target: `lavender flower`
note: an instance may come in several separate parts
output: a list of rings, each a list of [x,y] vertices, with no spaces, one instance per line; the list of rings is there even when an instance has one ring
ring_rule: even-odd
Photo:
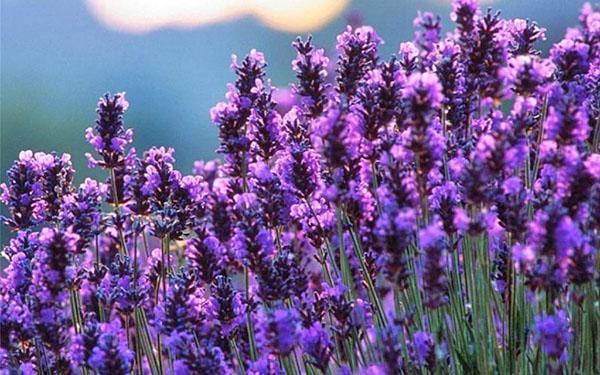
[[[308,282],[304,270],[298,262],[295,255],[285,250],[277,254],[269,266],[258,275],[259,294],[264,301],[274,301],[278,300],[283,301],[292,296],[300,296],[306,288]]]
[[[209,310],[210,317],[214,319],[218,322],[220,329],[225,337],[235,335],[243,319],[243,314],[245,306],[243,305],[240,293],[234,290],[231,283],[231,280],[224,276],[217,276],[214,283],[211,286],[211,294]]]
[[[184,175],[175,166],[174,149],[155,146],[139,154],[131,147],[132,131],[125,128],[122,116],[129,106],[123,94],[105,95],[98,101],[98,119],[85,135],[100,157],[87,156],[90,164],[109,170],[110,185],[87,179],[75,190],[72,164],[67,154],[24,151],[10,168],[0,198],[7,208],[2,222],[14,231],[1,252],[9,262],[0,276],[0,373],[81,373],[269,374],[302,373],[380,374],[411,373],[415,367],[428,372],[493,373],[596,372],[593,312],[600,283],[598,264],[600,217],[599,91],[600,83],[600,8],[584,4],[578,22],[545,58],[535,44],[545,38],[545,29],[528,20],[503,20],[497,11],[480,11],[475,0],[454,0],[451,17],[457,28],[443,37],[441,18],[426,12],[417,14],[414,41],[401,43],[396,55],[384,61],[377,53],[382,41],[372,27],[347,28],[338,38],[335,74],[324,51],[308,40],[296,39],[292,68],[298,80],[290,89],[275,90],[267,76],[265,56],[255,50],[231,65],[237,79],[228,88],[225,101],[211,110],[211,118],[218,128],[223,161],[195,162],[192,175]]]
[[[286,372],[281,368],[280,364],[275,355],[270,354],[261,356],[258,360],[252,363],[247,371],[247,375],[256,375],[265,374],[282,375]]]
[[[272,311],[267,311],[261,326],[261,333],[265,343],[272,353],[280,355],[286,355],[290,353],[298,342],[299,338],[298,325],[299,321],[298,316],[295,310],[282,308],[277,308]]]
[[[311,326],[301,331],[300,336],[303,350],[311,357],[311,362],[320,370],[325,373],[329,365],[330,359],[333,353],[333,345],[326,330],[322,326],[318,321]]]
[[[445,262],[445,255],[447,247],[447,239],[442,229],[441,223],[437,221],[419,232],[419,238],[420,244],[424,252],[424,263],[422,272],[423,286],[426,298],[425,305],[431,308],[436,308],[446,303],[447,299],[448,283],[444,272]]]
[[[534,326],[534,339],[540,346],[545,353],[552,358],[564,361],[567,359],[566,348],[572,338],[572,334],[568,317],[566,311],[560,310],[551,315],[544,315],[535,317]]]
[[[169,276],[169,289],[163,303],[156,308],[156,321],[157,331],[168,336],[174,333],[185,332],[193,333],[201,327],[206,317],[206,306],[208,302],[204,296],[204,291],[197,287],[195,275],[189,273],[179,272]]]
[[[415,35],[415,41],[423,51],[425,55],[431,54],[434,51],[436,43],[440,42],[441,26],[441,20],[439,16],[436,16],[429,12],[419,12],[417,16],[414,20],[412,25],[416,28]]]
[[[262,53],[253,50],[238,64],[236,55],[232,56],[232,68],[238,77],[234,85],[230,86],[227,95],[227,103],[220,103],[211,110],[211,120],[219,127],[220,139],[221,143],[218,152],[224,154],[225,167],[231,176],[243,179],[246,162],[244,158],[250,147],[250,141],[246,132],[246,125],[252,113],[251,109],[257,99],[263,92],[263,80],[265,73],[266,62]]]
[[[583,43],[570,39],[565,39],[554,46],[550,52],[550,56],[557,68],[557,76],[560,81],[565,82],[572,81],[578,76],[586,73],[589,67],[589,46]]]
[[[519,55],[509,60],[509,69],[503,69],[501,73],[506,74],[507,83],[514,85],[514,90],[517,94],[525,96],[537,93],[544,93],[545,89],[548,85],[554,72],[555,68],[554,64],[548,60],[539,58],[532,55]]]
[[[7,173],[8,177],[8,184],[4,183],[0,185],[2,192],[0,201],[8,207],[10,213],[10,217],[2,217],[2,221],[11,228],[17,230],[24,229],[41,222],[45,218],[46,212],[46,203],[44,198],[42,174],[39,166],[31,151],[22,151],[19,155],[19,160],[14,163]]]
[[[337,40],[336,49],[339,54],[336,80],[337,84],[336,90],[341,94],[349,98],[353,97],[357,90],[359,81],[363,78],[367,71],[374,67],[377,62],[377,46],[383,43],[382,39],[378,36],[372,28],[368,26],[363,26],[354,30],[349,26],[344,33],[338,36]]]
[[[123,114],[128,110],[129,104],[125,97],[125,93],[121,92],[114,95],[107,93],[99,99],[96,110],[98,117],[93,128],[86,129],[86,140],[91,144],[101,157],[101,160],[94,159],[90,154],[86,154],[89,166],[99,165],[103,168],[113,168],[122,167],[125,161],[125,151],[127,144],[131,143],[133,139],[133,130],[124,128]]]
[[[281,117],[275,109],[275,103],[272,99],[272,89],[268,87],[269,83],[265,86],[257,81],[256,91],[260,92],[255,101],[248,119],[247,130],[248,138],[250,143],[249,156],[252,160],[268,163],[282,147],[280,140]]]
[[[101,204],[107,195],[108,189],[106,185],[91,179],[87,179],[81,185],[77,194],[72,194],[65,197],[62,205],[62,209],[59,218],[62,227],[70,229],[79,236],[78,246],[78,252],[83,252],[85,245],[91,241],[96,236],[100,234],[102,221],[102,217]]]
[[[536,23],[529,20],[519,19],[518,18],[508,22],[508,30],[512,37],[510,43],[510,51],[513,56],[524,55],[539,55],[539,51],[535,50],[533,46],[537,41],[546,39],[545,35],[546,29],[539,27]]]
[[[224,252],[217,238],[212,235],[204,229],[199,230],[201,231],[196,231],[198,237],[187,240],[186,245],[186,253],[190,261],[190,268],[195,271],[200,279],[209,285],[216,279],[214,278],[223,272],[224,263],[223,260]]]
[[[523,247],[518,245],[514,250],[515,258],[519,264],[527,270],[528,280],[529,285],[534,289],[542,288],[551,291],[556,291],[561,289],[566,281],[569,259],[575,248],[581,246],[581,232],[576,223],[566,213],[564,208],[555,204],[537,212],[534,219],[529,226],[529,245]]]
[[[39,165],[41,170],[42,175],[40,180],[43,181],[43,186],[46,213],[46,217],[48,221],[56,220],[60,212],[62,202],[65,197],[71,194],[74,189],[72,183],[75,172],[70,161],[71,156],[68,154],[63,154],[60,158],[54,153],[49,154],[41,153],[35,153],[34,157]]]
[[[89,367],[99,374],[129,374],[132,368],[134,354],[127,347],[127,341],[123,336],[123,332],[118,321],[111,323],[106,323],[101,325],[100,332],[97,341],[88,360]]]
[[[432,335],[429,332],[419,331],[414,333],[411,344],[413,359],[415,363],[419,366],[423,366],[432,371],[436,368],[436,360],[435,347]]]
[[[378,159],[383,148],[387,147],[390,140],[388,139],[389,123],[399,115],[401,77],[400,66],[394,57],[388,62],[383,64],[381,68],[370,71],[367,75],[365,83],[359,87],[356,100],[352,105],[352,112],[356,114],[359,121],[358,126],[360,132],[364,139],[360,146],[360,152],[364,158],[372,162]]]
[[[413,152],[415,161],[418,165],[417,174],[418,187],[420,195],[424,197],[427,191],[426,177],[441,159],[441,151],[443,147],[439,131],[435,129],[436,113],[442,101],[442,88],[435,74],[427,72],[428,73],[414,73],[408,79],[404,92],[407,102],[407,110],[408,114],[403,125],[409,132],[409,139],[407,147]]]
[[[298,79],[298,84],[294,86],[294,92],[301,97],[301,101],[302,105],[310,116],[314,118],[320,115],[326,106],[328,101],[327,93],[329,86],[326,82],[329,59],[326,57],[323,49],[315,49],[312,43],[312,37],[309,37],[305,43],[300,37],[291,45],[297,50],[297,55],[296,59],[292,61],[292,67]]]
[[[173,371],[175,375],[184,375],[201,373],[206,374],[212,373],[217,374],[231,374],[233,372],[227,362],[223,351],[217,346],[212,345],[210,342],[204,342],[198,347],[194,345],[182,347],[182,354],[180,354],[181,359],[174,360]]]
[[[74,275],[71,267],[71,263],[76,252],[79,236],[69,231],[63,231],[49,228],[45,228],[38,234],[39,250],[35,253],[36,265],[33,271],[33,282],[36,286],[37,292],[37,296],[42,303],[54,303],[61,299],[65,296],[65,290],[70,279]]]
[[[287,204],[290,199],[289,194],[287,194],[282,185],[280,178],[270,170],[266,163],[258,162],[250,166],[250,174],[252,178],[251,185],[251,189],[256,195],[261,208],[262,220],[268,228],[274,228],[287,224],[289,217],[289,211]]]

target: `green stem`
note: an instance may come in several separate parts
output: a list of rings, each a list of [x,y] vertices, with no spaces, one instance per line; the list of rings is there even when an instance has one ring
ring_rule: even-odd
[[[591,152],[593,153],[598,152],[600,151],[599,145],[600,147],[600,113],[597,118],[596,123],[594,129]]]
[[[239,366],[240,370],[240,374],[245,374],[246,372],[244,363],[236,343],[235,338],[230,338],[229,340],[229,344],[232,351],[233,351]]]
[[[152,375],[158,374],[162,374],[162,362],[160,359],[160,350],[158,357],[152,346],[152,339],[148,327],[145,312],[141,307],[138,306],[134,308],[134,317],[136,329],[136,335],[139,335],[141,344],[144,352],[145,352]]]
[[[333,286],[334,285],[331,271],[330,271],[326,260],[328,256],[334,269],[335,276],[339,275],[336,268],[335,263],[335,258],[333,255],[332,247],[327,237],[325,241],[328,253],[327,256],[324,252],[322,248],[318,248],[318,254],[323,271],[325,275],[326,280],[329,286]],[[317,224],[322,233],[324,230],[322,226],[318,217],[313,209],[311,204],[309,200],[305,198],[305,202]]]
[[[109,168],[111,185],[112,195],[116,213],[119,213],[120,207],[118,196],[118,191],[116,183],[116,174],[114,168]],[[122,255],[127,255],[127,250],[125,238],[121,228],[118,226],[118,234],[120,242],[119,253]]]
[[[250,357],[252,361],[256,361],[258,357],[257,349],[256,344],[254,332],[254,327],[250,309],[248,309],[246,316],[248,337],[250,349]],[[250,301],[250,297],[249,272],[248,268],[244,266],[244,281],[246,297],[248,301]]]
[[[379,327],[387,326],[387,320],[383,306],[376,289],[373,281],[367,267],[363,250],[354,225],[349,220],[347,216],[343,213],[348,223],[351,237],[356,255],[359,261],[360,266],[367,289],[370,295],[370,299],[374,306]]]

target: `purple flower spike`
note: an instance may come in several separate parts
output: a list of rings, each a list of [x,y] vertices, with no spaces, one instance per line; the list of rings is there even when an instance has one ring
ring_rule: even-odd
[[[129,108],[129,104],[125,97],[125,93],[121,92],[114,95],[107,93],[98,100],[97,108],[98,118],[93,128],[89,127],[86,131],[86,138],[103,159],[96,160],[89,156],[90,164],[97,164],[104,168],[112,168],[123,167],[125,160],[125,153],[126,145],[130,144],[133,140],[133,129],[125,129],[124,125],[123,116],[125,112]]]
[[[326,106],[328,101],[327,93],[330,86],[326,82],[329,59],[326,57],[323,49],[315,49],[312,43],[312,39],[310,36],[305,43],[300,37],[292,45],[297,50],[297,55],[296,59],[292,61],[292,67],[298,79],[298,84],[294,85],[294,92],[301,97],[301,104],[309,116],[314,118],[320,115]]]
[[[367,71],[374,67],[377,63],[377,46],[383,43],[382,39],[378,36],[373,28],[369,26],[364,26],[354,29],[348,26],[345,32],[341,34],[337,37],[336,49],[339,54],[336,80],[337,84],[336,91],[350,99],[355,95],[359,82],[365,75]]]
[[[572,337],[572,331],[567,313],[563,310],[559,310],[555,314],[549,315],[543,315],[535,317],[534,326],[534,340],[541,346],[542,350],[552,358],[559,359],[564,362],[568,359],[568,355],[566,349]]]
[[[31,151],[22,151],[19,155],[19,160],[16,161],[7,173],[8,177],[8,184],[4,183],[0,185],[1,190],[0,201],[9,209],[10,217],[2,217],[2,221],[14,230],[25,229],[43,221],[46,215],[46,204],[42,177],[43,173],[39,164]]]
[[[267,312],[261,325],[261,332],[263,340],[268,347],[274,354],[283,355],[287,355],[293,350],[299,339],[299,318],[296,311],[292,309],[281,308],[277,308],[272,311]]]
[[[429,332],[419,331],[414,333],[411,344],[413,359],[418,366],[423,366],[432,371],[435,369],[436,363],[436,358],[434,341],[433,337]]]
[[[448,283],[445,274],[447,243],[447,239],[440,222],[436,221],[432,224],[419,232],[419,241],[424,253],[424,263],[422,273],[423,287],[426,298],[425,304],[432,309],[439,307],[447,303],[447,297]]]
[[[212,295],[208,309],[209,316],[217,321],[222,333],[226,337],[231,337],[237,333],[244,319],[244,315],[245,307],[242,301],[241,295],[238,291],[234,290],[230,279],[221,275],[215,278],[215,282],[211,286]]]
[[[134,354],[127,346],[127,340],[124,336],[125,333],[117,320],[111,323],[105,323],[100,326],[100,334],[97,340],[97,344],[93,349],[91,355],[88,360],[89,367],[99,374],[107,375],[116,374],[127,374],[132,370]]]
[[[107,185],[88,178],[81,185],[78,192],[65,197],[60,215],[60,223],[63,228],[69,228],[79,236],[78,247],[78,252],[83,252],[85,245],[101,232],[102,216],[101,204],[107,196],[108,192],[108,187]]]
[[[441,18],[429,12],[419,12],[417,16],[413,21],[413,25],[416,29],[415,34],[415,41],[426,54],[433,52],[436,44],[440,41],[441,27]]]
[[[545,35],[546,29],[539,27],[536,23],[529,20],[519,19],[518,18],[511,21],[507,21],[507,28],[512,37],[510,44],[510,51],[513,56],[524,55],[538,55],[541,53],[532,47],[537,41],[546,39]]]
[[[324,373],[325,373],[329,365],[330,359],[333,353],[333,345],[326,330],[322,326],[318,321],[308,328],[304,329],[301,333],[301,339],[303,350],[311,357],[312,363]]]

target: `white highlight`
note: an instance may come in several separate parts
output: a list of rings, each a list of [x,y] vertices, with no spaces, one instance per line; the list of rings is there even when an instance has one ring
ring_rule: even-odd
[[[268,26],[278,30],[293,32],[303,32],[314,31],[325,25],[341,12],[348,4],[350,0],[87,0],[87,4],[93,15],[100,21],[109,28],[123,32],[140,34],[163,28],[190,29],[204,25],[233,20],[248,15],[255,17]]]

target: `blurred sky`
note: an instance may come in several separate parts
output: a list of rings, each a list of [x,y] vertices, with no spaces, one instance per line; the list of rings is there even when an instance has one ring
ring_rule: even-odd
[[[446,29],[450,28],[450,0],[336,0],[311,0],[307,3],[327,3],[338,14],[323,26],[313,25],[325,22],[289,21],[290,16],[329,17],[325,9],[280,8],[282,4],[299,7],[298,0],[223,0],[229,8],[243,3],[246,8],[224,21],[197,27],[159,29],[143,33],[132,33],[108,27],[91,13],[90,4],[105,3],[115,11],[105,7],[102,11],[122,16],[128,10],[117,1],[107,0],[72,1],[1,0],[0,97],[0,154],[1,180],[5,181],[5,171],[22,150],[71,152],[79,183],[86,176],[104,177],[102,171],[88,171],[83,153],[91,150],[84,140],[84,129],[94,122],[96,100],[106,91],[126,91],[131,105],[125,123],[135,129],[135,146],[139,151],[156,144],[175,147],[178,168],[189,174],[194,160],[214,158],[218,132],[209,120],[208,110],[224,97],[226,83],[234,79],[229,67],[231,53],[243,55],[253,48],[263,51],[269,63],[268,74],[275,86],[285,86],[294,79],[290,63],[295,56],[290,44],[299,30],[311,30],[317,44],[331,51],[337,34],[343,30],[350,14],[359,14],[365,24],[373,25],[385,42],[380,53],[384,58],[395,52],[400,42],[413,38],[412,21],[418,10],[429,10],[441,15]],[[563,36],[566,27],[576,24],[579,9],[584,1],[560,0],[487,0],[485,4],[502,11],[504,17],[532,18],[548,30],[544,50]],[[129,4],[144,4],[144,1],[121,0]],[[265,8],[274,4],[281,9]],[[4,230],[1,242],[7,241]]]

